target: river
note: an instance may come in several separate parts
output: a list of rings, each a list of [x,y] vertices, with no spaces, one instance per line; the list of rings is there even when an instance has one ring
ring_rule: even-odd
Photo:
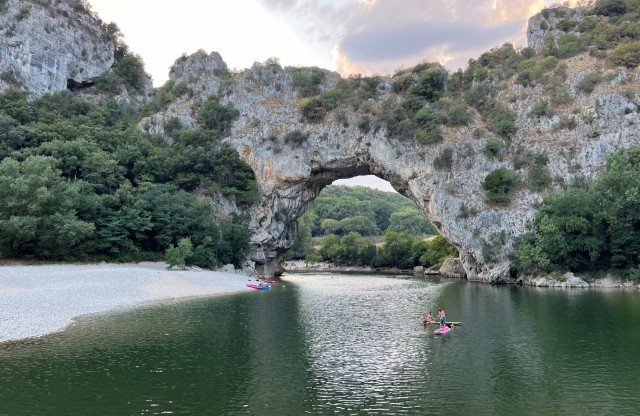
[[[299,274],[284,275],[284,282],[267,291],[173,302],[84,318],[65,331],[40,338],[0,344],[0,415],[303,415],[483,415],[614,415],[640,413],[640,293],[615,290],[536,289],[404,276],[349,274]],[[436,313],[441,306],[450,321],[463,321],[444,337],[418,322],[420,314],[429,309]]]

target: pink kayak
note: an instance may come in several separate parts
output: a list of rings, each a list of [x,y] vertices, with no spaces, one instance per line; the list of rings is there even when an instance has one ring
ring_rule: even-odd
[[[279,283],[279,281],[265,280],[263,280],[263,282],[273,284]]]
[[[439,328],[437,329],[432,333],[437,334],[444,334],[449,332],[450,330],[451,332],[451,328],[447,326],[443,327],[445,328]]]
[[[253,284],[246,284],[247,287],[253,288],[259,290],[266,290],[271,289],[271,286],[261,286]]]

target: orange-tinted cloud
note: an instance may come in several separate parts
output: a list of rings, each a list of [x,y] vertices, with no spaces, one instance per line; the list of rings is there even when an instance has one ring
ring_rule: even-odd
[[[408,67],[425,60],[445,63],[452,69],[465,66],[468,60],[493,47],[500,46],[506,41],[524,44],[527,19],[545,7],[545,0],[262,0],[265,5],[285,15],[301,36],[310,41],[310,46],[327,52],[333,49],[337,69],[344,74],[359,72],[365,74],[377,73],[386,74],[400,67]]]

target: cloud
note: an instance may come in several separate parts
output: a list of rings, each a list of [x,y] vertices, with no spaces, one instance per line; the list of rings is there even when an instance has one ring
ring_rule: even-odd
[[[523,27],[524,20],[504,22],[495,26],[487,27],[467,25],[452,25],[444,23],[435,23],[428,25],[418,22],[413,22],[409,25],[380,27],[376,28],[371,27],[358,33],[348,35],[341,43],[340,50],[351,59],[361,62],[374,62],[385,59],[396,59],[406,56],[412,56],[428,49],[446,45],[448,51],[455,54],[475,49],[480,45],[495,45],[517,32]]]
[[[260,0],[269,8],[285,15],[299,34],[325,53],[334,50],[338,70],[346,72],[355,69],[363,73],[388,73],[391,66],[411,65],[424,60],[434,60],[449,64],[450,68],[456,68],[481,53],[506,41],[523,41],[527,19],[545,6],[545,0],[326,0]]]

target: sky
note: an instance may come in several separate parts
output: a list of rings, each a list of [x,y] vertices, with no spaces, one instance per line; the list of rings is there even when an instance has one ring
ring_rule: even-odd
[[[91,7],[106,22],[114,22],[119,26],[130,49],[141,56],[157,87],[167,81],[170,65],[184,53],[190,54],[200,49],[219,52],[229,67],[242,69],[276,56],[284,66],[315,66],[338,71],[344,75],[354,73],[386,75],[427,60],[441,62],[452,70],[465,67],[470,58],[475,58],[485,51],[509,41],[517,45],[524,45],[527,19],[545,6],[545,0],[180,0],[88,0]]]
[[[545,7],[548,0],[180,0],[87,0],[91,7],[105,22],[115,22],[119,27],[131,51],[141,56],[157,88],[168,79],[169,67],[184,53],[191,54],[200,49],[219,52],[229,68],[242,69],[276,56],[283,66],[316,66],[340,72],[344,76],[353,73],[386,75],[425,61],[438,61],[453,71],[465,67],[470,58],[477,58],[481,53],[508,42],[520,47],[526,44],[526,27],[528,18]],[[390,190],[390,185],[373,177],[365,177],[360,184]]]

